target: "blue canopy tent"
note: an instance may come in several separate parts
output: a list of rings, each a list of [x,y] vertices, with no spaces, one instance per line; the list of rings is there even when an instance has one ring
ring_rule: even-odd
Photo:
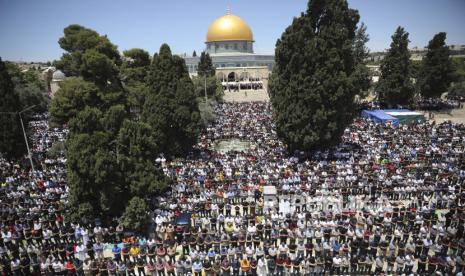
[[[384,110],[384,112],[391,116],[395,117],[398,121],[401,124],[405,124],[423,122],[426,120],[423,114],[418,112],[413,111],[406,109],[388,109]]]
[[[363,118],[367,118],[372,120],[377,123],[380,123],[385,124],[390,123],[396,127],[399,123],[398,119],[388,114],[382,110],[363,110],[361,115]]]

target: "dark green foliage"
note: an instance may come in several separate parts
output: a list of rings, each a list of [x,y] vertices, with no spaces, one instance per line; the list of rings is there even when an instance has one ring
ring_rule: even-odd
[[[465,58],[463,57],[455,57],[451,58],[452,65],[454,69],[453,80],[455,82],[464,82],[465,80]]]
[[[128,158],[128,162],[130,162],[130,159],[137,159],[154,160],[156,156],[159,151],[159,147],[156,143],[156,140],[152,139],[152,128],[148,124],[141,122],[137,122],[129,120],[125,120],[122,125],[119,131],[117,139],[117,144],[118,152],[121,157],[119,158]]]
[[[108,82],[112,82],[116,81],[115,77],[118,73],[116,65],[108,57],[94,49],[90,49],[85,52],[82,56],[82,61],[80,74],[84,79],[94,81],[98,85],[102,87],[106,86]]]
[[[117,76],[118,72],[117,68],[121,63],[121,59],[117,47],[110,42],[106,36],[100,36],[97,32],[78,25],[71,25],[64,29],[64,37],[60,38],[59,43],[61,48],[68,52],[64,53],[61,59],[55,62],[55,66],[63,71],[68,76],[81,76],[86,80],[94,82],[98,85],[103,87],[109,85],[118,87],[119,85]]]
[[[363,63],[368,57],[370,53],[368,48],[367,48],[366,44],[369,40],[369,37],[366,31],[367,29],[366,25],[362,22],[358,28],[357,29],[355,35],[354,46],[353,44],[354,50],[354,58],[356,63]]]
[[[465,81],[458,83],[454,83],[449,89],[447,97],[465,97]]]
[[[182,58],[176,56],[172,56],[168,45],[165,44],[161,46],[159,54],[155,54],[150,67],[150,71],[148,76],[149,92],[145,100],[142,115],[142,120],[150,125],[154,129],[153,138],[159,142],[161,152],[170,155],[181,155],[186,153],[196,141],[199,131],[200,116],[192,82],[189,76],[184,62]]]
[[[128,229],[139,230],[146,222],[148,218],[148,207],[144,200],[138,197],[135,197],[130,200],[128,205],[125,210],[122,217],[120,218],[120,222],[122,226]]]
[[[128,85],[136,82],[140,83],[144,82],[147,75],[148,68],[151,61],[149,53],[141,49],[136,48],[128,50],[123,52],[125,59],[122,64],[121,69],[122,80]]]
[[[164,189],[168,185],[168,180],[154,165],[154,160],[158,151],[158,146],[152,137],[152,130],[150,126],[144,123],[125,120],[119,132],[116,143],[117,144],[118,160],[125,179],[125,182],[129,184],[131,195],[144,197],[145,196],[152,195],[157,192]]]
[[[146,198],[163,189],[167,186],[168,181],[160,169],[155,166],[155,159],[160,152],[160,143],[150,125],[136,121],[132,121],[129,111],[143,104],[148,90],[145,81],[150,61],[148,53],[140,49],[125,50],[125,61],[119,67],[119,54],[106,37],[99,36],[95,31],[73,25],[65,29],[65,37],[59,40],[62,48],[68,51],[58,63],[66,70],[71,71],[76,77],[69,78],[62,83],[53,100],[50,111],[52,121],[61,124],[68,124],[70,133],[66,143],[67,149],[66,153],[70,191],[69,214],[74,221],[90,220],[97,216],[113,216],[122,214],[127,202],[136,197]],[[187,73],[184,63],[176,57],[172,57],[168,47],[168,52],[161,53],[169,56],[172,76],[163,76],[175,80],[175,85],[171,86],[172,101],[185,104],[184,98],[194,103],[188,94],[184,94],[183,89],[190,89],[182,79]],[[173,118],[177,118],[180,124],[184,123],[184,114],[173,105]],[[157,80],[158,76],[151,75]],[[124,78],[124,85],[120,78]],[[178,97],[184,97],[181,101]]]
[[[277,42],[275,56],[275,65],[270,83],[271,100],[276,113],[276,120],[278,135],[284,139],[292,150],[311,150],[332,145],[338,142],[345,128],[353,120],[355,109],[354,96],[361,91],[360,82],[360,77],[355,74],[356,68],[360,61],[356,59],[354,48],[356,37],[355,32],[359,16],[357,11],[349,8],[345,0],[318,0],[309,2],[307,11],[293,21]]]
[[[1,154],[8,158],[15,158],[20,157],[27,152],[23,134],[20,123],[20,119],[17,113],[22,110],[22,107],[19,95],[15,92],[15,88],[4,62],[0,59],[0,113],[0,154]],[[27,124],[27,120],[23,123]]]
[[[145,101],[145,99],[149,92],[149,88],[145,83],[139,82],[135,82],[137,83],[132,83],[126,86],[127,93],[128,93],[127,97],[127,101],[128,105],[131,109],[131,112],[135,114],[140,114],[142,111]]]
[[[148,52],[142,49],[137,48],[133,48],[133,49],[123,51],[123,55],[131,60],[123,62],[123,64],[126,64],[126,67],[133,68],[149,66],[151,61],[150,56]]]
[[[207,75],[208,77],[216,75],[215,74],[215,68],[213,67],[212,60],[209,54],[204,52],[201,53],[201,54],[197,72],[199,76],[203,76]]]
[[[197,56],[197,54],[195,50],[194,49],[192,56],[195,57]]]
[[[125,59],[121,67],[121,76],[128,94],[127,103],[133,113],[138,114],[141,112],[144,104],[148,89],[146,82],[147,75],[151,61],[149,53],[141,49],[136,48],[124,51]]]
[[[76,116],[79,111],[83,110],[86,106],[93,107],[98,107],[103,103],[99,95],[101,92],[95,84],[91,82],[85,81],[79,78],[68,78],[60,84],[60,88],[53,98],[50,109],[50,114],[52,122],[62,125],[68,122],[72,118]]]
[[[150,67],[147,78],[147,84],[149,87],[151,94],[156,94],[160,91],[162,87],[166,88],[175,89],[177,84],[177,80],[188,75],[187,69],[183,72],[182,68],[180,69],[176,68],[176,65],[170,49],[167,44],[163,44],[160,48],[159,53],[156,53],[153,58]]]
[[[411,78],[413,78],[417,80],[418,83],[418,78],[421,66],[421,61],[419,60],[411,60],[410,63],[410,74]]]
[[[66,142],[67,146],[67,152],[68,184],[70,187],[70,215],[79,221],[83,218],[90,218],[101,215],[114,215],[119,214],[122,210],[121,201],[130,196],[124,192],[128,189],[121,182],[121,176],[115,155],[110,151],[111,138],[107,133],[100,131],[96,131],[91,133],[81,133],[71,135]]]
[[[359,82],[355,86],[360,88],[359,96],[363,97],[367,96],[367,92],[370,87],[371,83],[371,73],[366,65],[369,54],[369,50],[366,46],[366,44],[369,40],[369,36],[366,32],[367,27],[364,23],[360,23],[362,24],[357,28],[355,36],[354,45],[354,57],[356,65],[354,75],[354,79]]]
[[[9,62],[5,62],[6,67],[9,74],[13,82],[15,91],[19,97],[21,104],[21,109],[23,109],[35,105],[33,112],[44,112],[47,110],[50,100],[46,93],[45,82],[39,78],[39,71],[29,70],[25,72],[21,72],[20,68],[16,64]],[[27,118],[28,114],[25,114]]]
[[[98,131],[104,130],[101,123],[102,113],[98,108],[86,106],[82,111],[78,112],[76,116],[72,118],[69,122],[69,128],[71,136],[77,134],[82,134],[84,133],[91,134]]]
[[[207,91],[207,96],[208,98],[212,98],[217,101],[221,101],[223,93],[223,89],[221,83],[221,81],[215,76],[209,76],[211,77],[207,77],[206,81]],[[193,83],[196,97],[201,97],[204,102],[205,94],[205,77],[201,76],[195,76],[191,78]]]
[[[428,51],[422,62],[417,82],[418,90],[423,97],[440,97],[448,88],[453,79],[453,74],[454,72],[452,64],[449,58],[449,49],[445,42],[447,33],[441,32],[434,36],[428,45]]]
[[[122,105],[112,105],[106,112],[101,120],[102,125],[105,131],[107,131],[113,137],[117,137],[119,131],[124,120],[127,118],[128,114],[125,109],[126,108]]]
[[[412,103],[414,95],[414,87],[411,80],[410,67],[410,54],[408,50],[408,42],[409,44],[408,34],[402,27],[398,27],[392,38],[392,42],[389,51],[383,60],[380,68],[381,74],[380,79],[376,88],[379,101],[384,105],[390,107],[394,107],[398,105],[407,105]]]

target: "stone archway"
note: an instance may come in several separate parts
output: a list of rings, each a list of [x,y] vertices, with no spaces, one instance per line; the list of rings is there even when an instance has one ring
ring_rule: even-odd
[[[223,72],[219,72],[218,74],[217,72],[217,79],[221,81],[222,82],[224,82],[226,79],[226,77],[224,73]]]
[[[237,80],[237,76],[235,72],[230,72],[227,76],[227,81],[230,82],[235,82]]]
[[[239,80],[242,81],[248,81],[250,77],[250,76],[249,72],[245,71],[241,73],[240,74]]]
[[[256,71],[252,74],[251,73],[250,79],[253,81],[261,81],[262,78],[260,73]]]

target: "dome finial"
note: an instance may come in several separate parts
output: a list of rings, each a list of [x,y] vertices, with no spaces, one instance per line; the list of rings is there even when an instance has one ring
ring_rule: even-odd
[[[231,13],[230,5],[228,4],[227,6],[226,15],[230,15]]]

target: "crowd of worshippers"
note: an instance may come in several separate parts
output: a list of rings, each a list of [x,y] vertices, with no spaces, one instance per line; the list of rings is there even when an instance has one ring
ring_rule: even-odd
[[[53,145],[65,139],[67,130],[50,128],[45,117],[31,122],[33,148],[38,164],[34,173],[27,169],[27,163],[0,160],[1,237],[0,246],[0,264],[3,275],[324,275],[416,274],[425,275],[461,275],[465,267],[465,240],[464,233],[465,125],[449,123],[436,124],[429,122],[395,127],[376,124],[364,119],[357,119],[345,132],[339,146],[323,151],[289,154],[276,133],[271,105],[264,103],[226,103],[216,106],[216,121],[202,133],[192,153],[186,158],[173,160],[159,159],[162,170],[175,181],[171,190],[154,198],[153,220],[154,230],[144,234],[128,232],[119,225],[84,224],[67,222],[63,215],[63,203],[67,201],[66,160],[63,154],[51,158],[47,153]],[[212,149],[216,140],[236,138],[251,141],[251,149],[244,151],[219,152]],[[277,187],[275,198],[264,195],[264,189],[269,186]],[[178,224],[176,218],[190,213],[190,224]]]
[[[263,89],[263,83],[260,81],[253,81],[249,82],[243,82],[245,83],[240,82],[232,83],[228,83],[225,85],[223,85],[223,90],[229,92],[237,92],[241,90],[259,90]]]
[[[448,109],[461,108],[463,107],[463,103],[458,99],[452,99],[430,98],[422,98],[417,100],[416,99],[414,106],[411,107],[414,109],[427,110],[431,111],[435,111]]]

